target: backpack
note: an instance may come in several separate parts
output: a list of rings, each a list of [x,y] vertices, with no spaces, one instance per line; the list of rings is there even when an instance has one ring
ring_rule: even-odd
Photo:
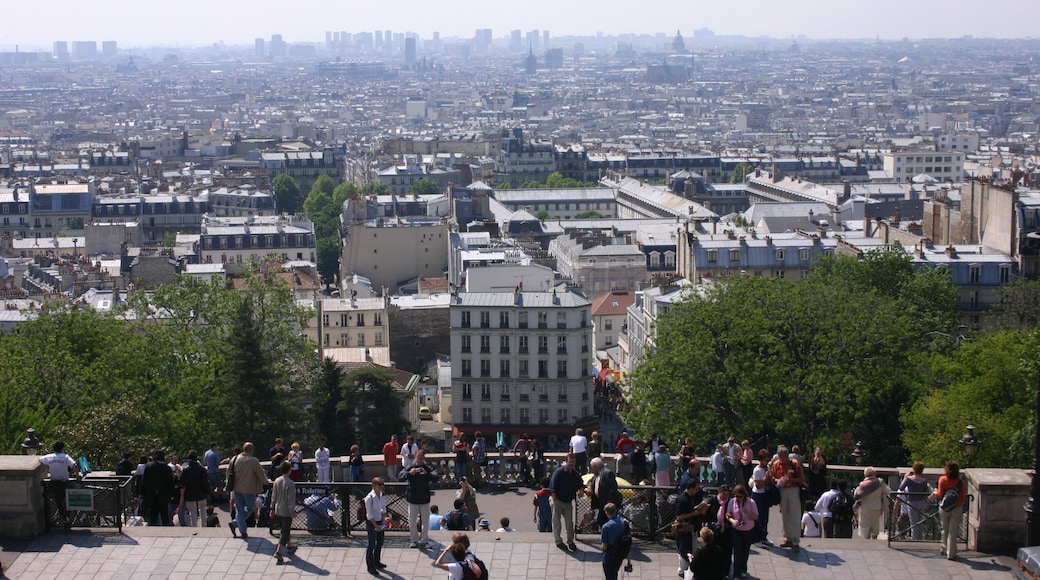
[[[948,512],[953,510],[956,506],[960,498],[960,491],[964,482],[959,479],[957,487],[946,491],[942,497],[939,506],[942,510]]]
[[[465,524],[464,513],[460,510],[453,510],[448,513],[444,520],[444,524],[447,530],[466,530],[467,528]]]
[[[234,491],[235,478],[236,474],[235,467],[237,456],[229,463],[226,473],[226,483],[225,487],[226,491],[230,493]]]
[[[628,558],[633,544],[633,540],[630,527],[628,522],[623,522],[623,531],[618,541],[612,548],[613,555],[619,559],[623,559]]]
[[[833,521],[839,523],[847,523],[852,521],[853,509],[853,502],[851,497],[845,492],[840,491],[832,500],[830,507],[831,516]]]
[[[469,558],[477,565],[480,571],[479,575],[473,572],[472,567],[468,565],[463,566],[463,580],[488,580],[489,577],[487,568],[483,561],[478,558],[474,555],[468,554]]]

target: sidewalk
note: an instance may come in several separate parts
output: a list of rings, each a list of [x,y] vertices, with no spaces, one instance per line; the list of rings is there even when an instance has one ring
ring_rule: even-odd
[[[256,578],[371,578],[364,569],[364,537],[314,536],[304,532],[293,534],[300,546],[295,558],[287,559],[285,566],[276,566],[272,556],[277,539],[259,531],[247,541],[231,538],[227,529],[221,528],[124,528],[124,535],[111,531],[56,532],[36,538],[29,543],[0,542],[3,547],[16,545],[21,551],[8,568],[11,552],[1,552],[7,577],[19,580],[71,575],[78,579],[141,578],[211,578],[221,580]],[[878,580],[965,579],[1007,579],[1014,564],[1013,558],[965,552],[953,563],[939,556],[937,544],[891,550],[884,541],[803,539],[801,554],[795,555],[788,550],[753,548],[748,570],[755,579],[874,579]],[[545,533],[472,533],[473,551],[488,565],[491,577],[510,580],[558,578],[575,579],[602,578],[596,536],[579,537],[579,552],[572,554],[559,551]],[[434,550],[409,549],[407,535],[388,535],[383,560],[390,566],[381,577],[408,580],[443,578],[447,575],[431,565],[449,536],[447,532],[433,532]],[[653,580],[676,579],[677,559],[673,542],[647,543],[637,542],[633,550],[634,571],[622,578]]]

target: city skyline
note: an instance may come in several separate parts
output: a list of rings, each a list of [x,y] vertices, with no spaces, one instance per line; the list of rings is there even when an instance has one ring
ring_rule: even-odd
[[[466,0],[453,4],[450,10],[433,11],[415,0],[404,0],[392,14],[379,5],[348,7],[330,0],[315,0],[297,15],[284,14],[284,4],[268,0],[205,3],[200,0],[183,0],[176,11],[146,7],[130,11],[100,10],[97,5],[55,0],[47,11],[48,20],[35,25],[40,18],[37,7],[17,2],[6,10],[9,21],[21,23],[0,33],[0,50],[49,50],[54,40],[116,40],[122,48],[140,46],[204,46],[221,42],[231,45],[249,45],[255,38],[281,34],[287,43],[321,43],[326,30],[415,32],[423,39],[438,31],[442,37],[473,38],[476,29],[491,28],[495,39],[507,36],[511,30],[549,30],[553,36],[575,36],[637,34],[674,34],[677,29],[687,36],[704,27],[719,35],[765,36],[779,38],[803,36],[814,39],[859,38],[956,38],[968,35],[981,38],[1028,38],[1032,32],[1027,19],[1014,17],[1030,8],[1024,0],[993,0],[984,9],[966,0],[914,3],[880,0],[870,5],[870,11],[836,11],[832,4],[817,0],[790,0],[782,5],[764,0],[748,0],[738,15],[724,5],[699,7],[694,11],[678,0],[655,0],[632,14],[619,3],[609,7],[532,0],[516,7],[500,6],[489,12],[487,4]]]

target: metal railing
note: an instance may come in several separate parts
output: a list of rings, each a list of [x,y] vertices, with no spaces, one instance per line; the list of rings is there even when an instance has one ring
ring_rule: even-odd
[[[941,512],[937,501],[931,498],[931,492],[896,492],[889,493],[889,506],[885,513],[886,528],[888,533],[888,543],[919,542],[927,542],[932,543],[941,541],[942,533],[940,516]],[[973,495],[967,495],[963,505],[960,525],[958,530],[957,541],[967,544],[969,529],[968,517],[970,505],[974,498]]]
[[[79,527],[88,528],[114,528],[120,530],[129,518],[133,516],[134,506],[133,478],[129,476],[114,476],[102,478],[87,478],[80,480],[61,481],[43,480],[42,485],[44,504],[46,529]]]

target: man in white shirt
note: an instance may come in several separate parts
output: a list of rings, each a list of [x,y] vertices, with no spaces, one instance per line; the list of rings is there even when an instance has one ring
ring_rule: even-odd
[[[802,537],[813,538],[821,536],[821,529],[822,515],[817,512],[804,512],[801,522]]]
[[[416,465],[416,457],[418,453],[419,449],[418,445],[415,443],[413,435],[408,435],[405,443],[401,448],[400,453],[402,460],[403,469],[407,470]]]
[[[67,508],[65,503],[66,491],[70,478],[74,475],[77,480],[81,478],[78,463],[64,452],[65,444],[61,441],[56,441],[52,447],[53,452],[38,458],[41,464],[48,466],[50,483],[48,488],[62,518],[63,523],[68,523]]]
[[[332,481],[331,476],[330,451],[325,445],[324,439],[319,439],[319,443],[314,455],[317,471],[317,481],[327,483]]]
[[[587,471],[587,456],[588,442],[581,428],[577,428],[574,435],[570,439],[569,447],[570,453],[575,454],[576,467],[579,474],[584,475]]]

